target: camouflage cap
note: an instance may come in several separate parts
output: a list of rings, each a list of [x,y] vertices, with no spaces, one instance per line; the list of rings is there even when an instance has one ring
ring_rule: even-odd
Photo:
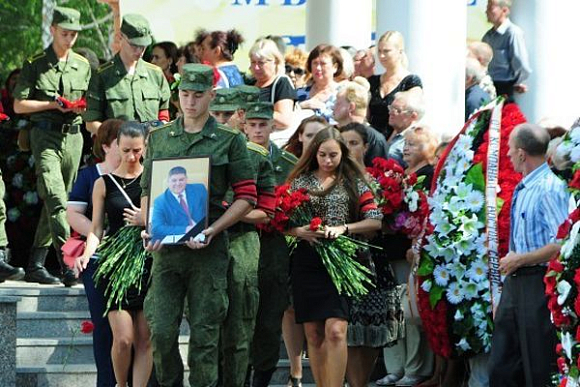
[[[240,85],[235,88],[240,92],[241,102],[240,106],[242,109],[246,109],[248,103],[253,103],[259,101],[260,92],[260,88],[255,86],[245,85]]]
[[[149,22],[142,16],[138,14],[126,14],[123,18],[121,27],[121,31],[128,39],[131,44],[139,46],[147,46],[152,43],[152,39],[150,27]]]
[[[234,111],[238,110],[241,101],[240,98],[240,93],[234,88],[222,88],[216,90],[216,96],[212,102],[210,106],[210,111]]]
[[[183,66],[183,74],[179,86],[179,90],[190,90],[202,92],[213,88],[214,71],[212,67],[207,65],[195,63],[190,63]]]
[[[80,31],[82,29],[80,23],[80,12],[74,9],[65,7],[55,7],[53,14],[52,25],[56,25],[66,30],[76,31]]]
[[[269,120],[273,119],[273,104],[269,102],[256,102],[247,104],[245,115],[245,119],[264,119]]]

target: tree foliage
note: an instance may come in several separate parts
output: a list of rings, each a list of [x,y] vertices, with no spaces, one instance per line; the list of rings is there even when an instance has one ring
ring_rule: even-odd
[[[0,78],[2,87],[7,75],[14,69],[21,67],[25,59],[43,50],[42,43],[42,10],[43,0],[0,0]],[[113,21],[111,11],[108,5],[99,3],[95,0],[56,0],[57,5],[75,8],[81,12],[81,24],[87,28],[80,32],[75,47],[87,47],[94,51],[99,58],[106,59],[110,58],[109,41],[113,27]],[[50,20],[52,15],[47,15]]]

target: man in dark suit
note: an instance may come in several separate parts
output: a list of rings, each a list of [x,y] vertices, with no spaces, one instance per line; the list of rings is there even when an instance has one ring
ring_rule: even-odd
[[[165,192],[157,197],[154,202],[151,224],[152,230],[153,240],[162,240],[162,243],[177,243],[181,237],[186,234],[199,223],[204,223],[206,215],[208,193],[204,185],[199,183],[193,184],[187,184],[187,173],[186,169],[180,166],[176,166],[169,171],[168,182],[168,187]],[[202,226],[200,230],[203,230],[206,226]],[[168,236],[173,238],[165,239]]]

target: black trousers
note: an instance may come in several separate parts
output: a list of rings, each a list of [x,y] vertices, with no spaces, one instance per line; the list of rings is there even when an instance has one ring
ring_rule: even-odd
[[[521,268],[506,278],[500,302],[496,313],[489,366],[490,378],[490,387],[545,387],[549,383],[551,374],[556,371],[556,356],[555,352],[556,338],[556,331],[554,326],[551,322],[543,280],[547,267],[535,266]]]

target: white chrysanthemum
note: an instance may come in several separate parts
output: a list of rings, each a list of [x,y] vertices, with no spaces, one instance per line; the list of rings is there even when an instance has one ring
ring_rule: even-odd
[[[465,237],[478,235],[476,234],[480,233],[477,231],[485,226],[482,222],[479,221],[476,214],[472,214],[471,217],[462,216],[460,220],[461,226],[459,227],[459,231],[462,231]]]
[[[441,286],[445,286],[449,283],[450,275],[449,270],[446,265],[437,265],[434,269],[433,274],[434,280],[437,285]]]
[[[478,297],[478,288],[476,284],[472,283],[466,283],[462,288],[465,295],[465,299],[470,300],[471,300]]]
[[[409,211],[414,212],[418,209],[419,195],[419,193],[415,191],[410,191],[406,196],[406,201],[408,205],[409,209]]]
[[[432,284],[431,280],[425,280],[421,285],[422,290],[428,293],[431,290]]]
[[[483,206],[484,204],[484,196],[480,191],[474,190],[470,192],[465,200],[468,209],[473,212],[479,212]]]
[[[580,161],[580,146],[577,146],[573,148],[570,153],[570,160],[574,163]]]
[[[464,316],[462,312],[458,309],[457,308],[456,314],[455,312],[454,319],[455,321],[459,321],[463,320]]]
[[[488,269],[487,265],[484,262],[480,261],[475,261],[468,270],[467,272],[467,276],[476,283],[481,281],[487,277]]]
[[[462,176],[450,176],[445,178],[445,185],[450,188],[454,188],[455,187],[461,182],[462,178]]]
[[[580,143],[580,127],[574,127],[570,132],[569,137],[572,142],[577,145],[579,145]]]
[[[558,294],[557,302],[559,305],[563,305],[567,298],[569,294],[572,287],[566,280],[563,280],[558,282],[556,287]]]
[[[476,249],[477,255],[480,258],[486,255],[487,255],[487,235],[486,233],[482,233],[475,239],[474,244]]]
[[[457,344],[456,343],[457,347],[464,351],[467,351],[471,349],[471,347],[465,338],[462,338]]]
[[[462,157],[455,165],[455,174],[463,176],[469,169],[472,166],[471,163],[472,160],[467,158],[468,157]]]
[[[472,143],[473,140],[471,136],[468,136],[464,134],[460,135],[453,149],[454,150],[461,150],[465,152],[471,149]]]
[[[464,294],[463,290],[457,282],[451,282],[447,288],[446,295],[446,296],[448,300],[451,304],[459,304],[464,298]]]

